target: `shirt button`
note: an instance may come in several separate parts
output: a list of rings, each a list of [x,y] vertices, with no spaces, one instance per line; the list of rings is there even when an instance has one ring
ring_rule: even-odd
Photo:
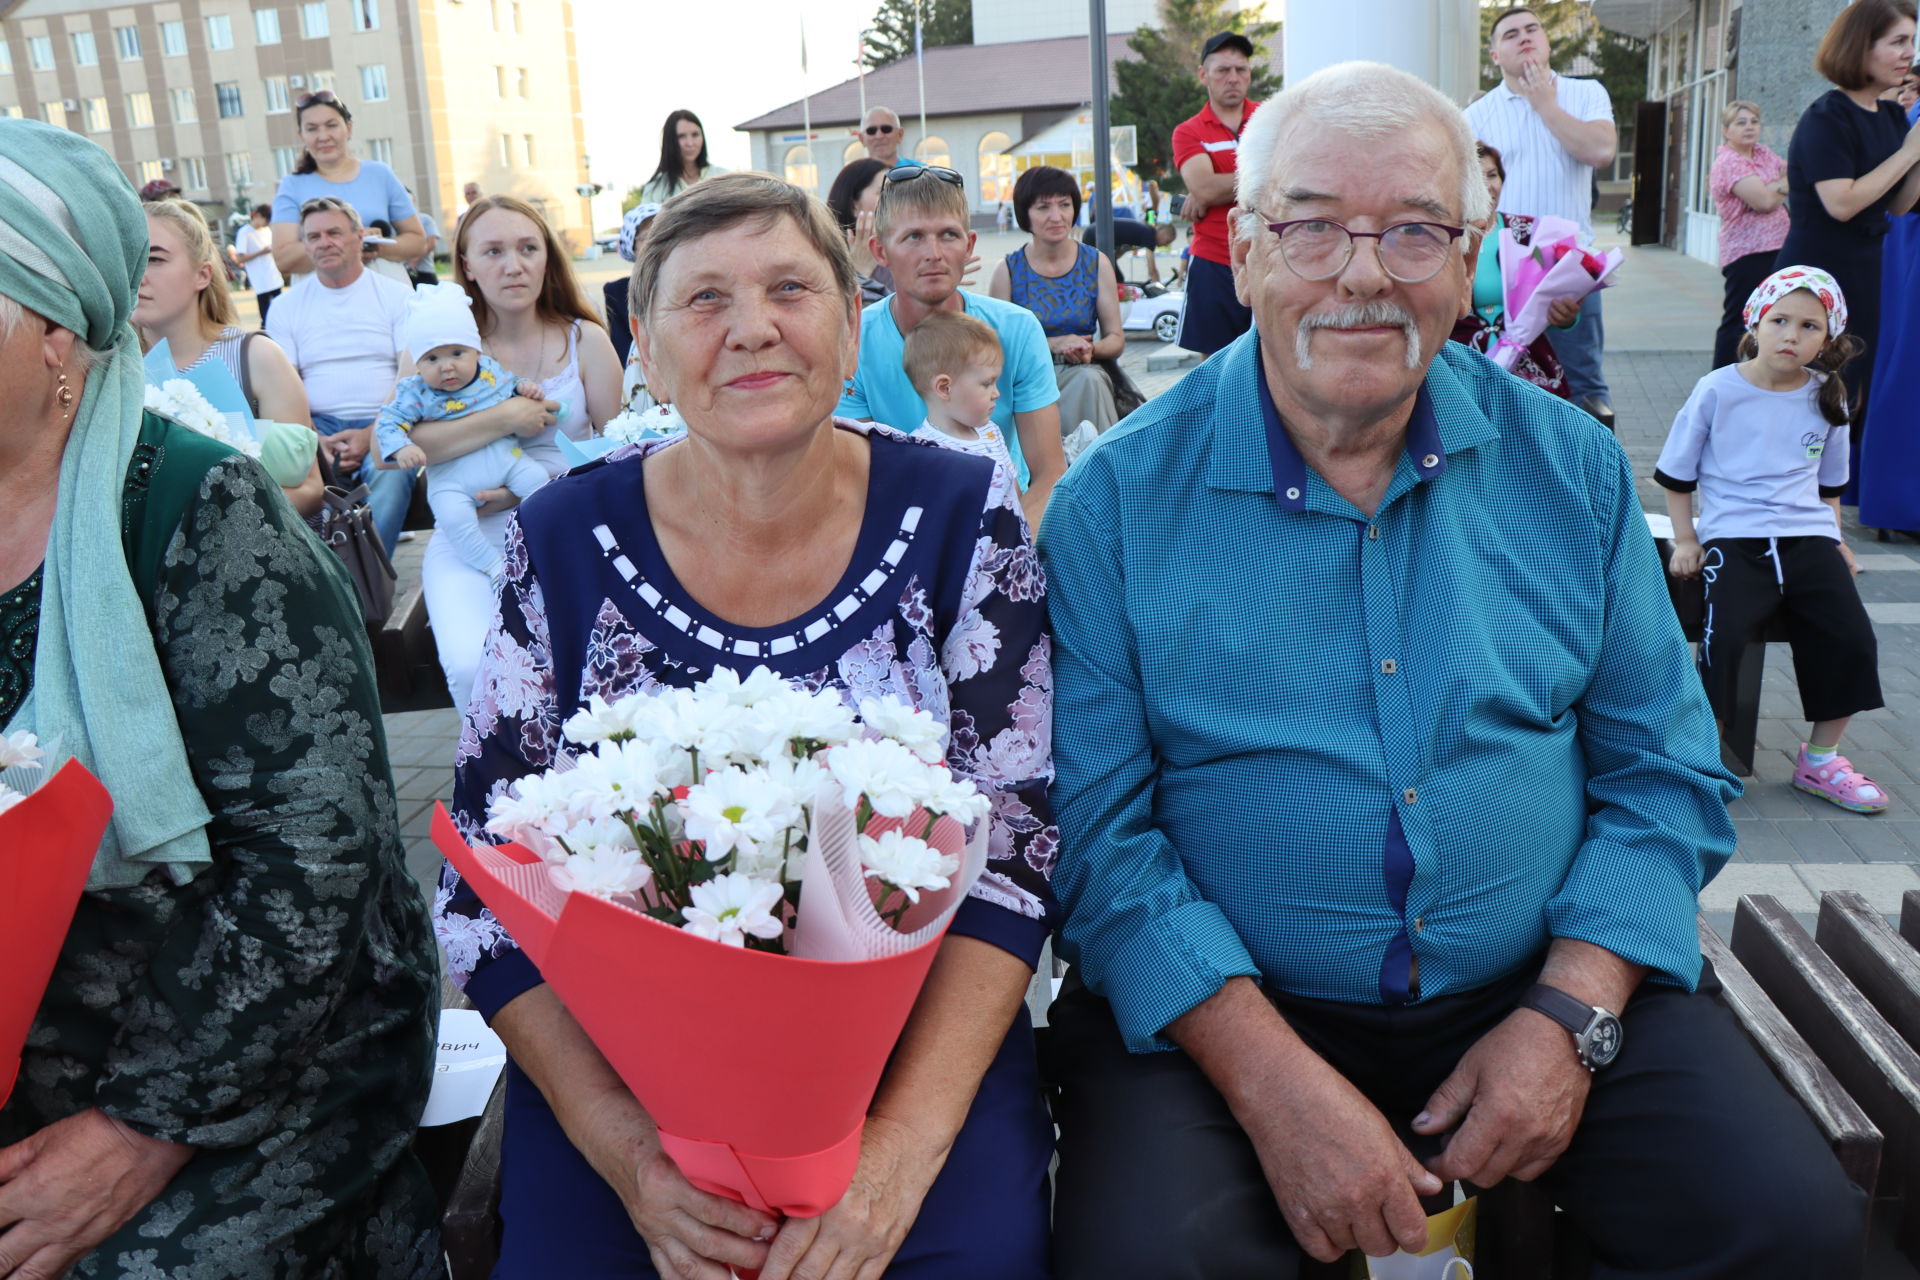
[[[1379,540],[1380,532],[1377,525],[1369,525],[1367,535],[1368,540],[1373,541]]]
[[[1301,495],[1300,489],[1296,487],[1291,487],[1286,490],[1286,496],[1288,500],[1298,500]]]
[[[1437,466],[1439,460],[1437,455],[1431,453],[1424,456],[1421,463],[1422,467],[1426,469],[1430,469]]]
[[[1380,666],[1380,670],[1382,674],[1392,675],[1397,673],[1397,664],[1396,660],[1390,659],[1381,660]]]
[[[1413,922],[1413,928],[1416,933],[1423,931],[1424,923],[1423,917],[1416,917]]]
[[[1409,787],[1403,793],[1403,798],[1406,804],[1411,805],[1416,803],[1418,799],[1418,793],[1416,789]]]

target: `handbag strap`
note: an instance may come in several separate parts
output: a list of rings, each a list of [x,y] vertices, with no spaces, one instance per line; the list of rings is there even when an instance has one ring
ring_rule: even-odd
[[[240,341],[237,357],[240,374],[240,387],[250,410],[257,419],[260,415],[259,403],[253,389],[249,352],[250,344],[257,338],[263,336],[259,330],[247,332]]]

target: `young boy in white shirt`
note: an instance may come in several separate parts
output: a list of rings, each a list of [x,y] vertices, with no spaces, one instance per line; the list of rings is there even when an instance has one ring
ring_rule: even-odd
[[[923,399],[926,412],[925,433],[943,445],[993,459],[1006,469],[1009,481],[1018,475],[1005,439],[992,416],[999,397],[998,383],[1003,363],[1002,348],[993,327],[961,311],[935,311],[906,335],[903,361],[906,374]]]

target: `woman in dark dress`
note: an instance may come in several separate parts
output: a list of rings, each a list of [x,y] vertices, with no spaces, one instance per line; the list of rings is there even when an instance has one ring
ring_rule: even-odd
[[[1852,394],[1856,461],[1878,334],[1883,242],[1890,218],[1910,211],[1920,196],[1920,130],[1910,129],[1898,105],[1879,97],[1900,84],[1912,63],[1915,7],[1912,0],[1859,0],[1842,11],[1826,33],[1815,60],[1818,71],[1838,87],[1816,100],[1803,114],[1792,136],[1788,158],[1790,230],[1776,260],[1779,268],[1802,263],[1826,269],[1840,284],[1851,308],[1849,331],[1861,339],[1865,349],[1843,372]]]
[[[856,355],[858,286],[844,235],[820,202],[765,174],[711,178],[669,201],[653,224],[635,272],[636,344],[650,381],[683,412],[686,435],[624,448],[559,478],[521,506],[508,528],[505,579],[456,756],[455,821],[470,841],[485,841],[487,803],[517,778],[553,765],[561,726],[586,701],[689,686],[723,666],[743,674],[759,664],[809,690],[833,689],[851,704],[892,693],[948,726],[948,764],[992,798],[988,868],[957,914],[868,1112],[857,1173],[842,1200],[821,1218],[783,1222],[694,1188],[664,1153],[649,1118],[499,923],[449,867],[434,906],[448,970],[502,1037],[510,1055],[501,1164],[503,1238],[497,1280],[590,1276],[605,1280],[726,1280],[730,1269],[762,1269],[764,1280],[885,1273],[894,1280],[1045,1280],[1051,1136],[1023,996],[1054,916],[1049,880],[1058,840],[1045,789],[1051,777],[1052,684],[1044,582],[1010,476],[986,460],[832,413]]]

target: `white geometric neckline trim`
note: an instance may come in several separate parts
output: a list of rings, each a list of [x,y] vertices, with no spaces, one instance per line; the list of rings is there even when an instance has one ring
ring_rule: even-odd
[[[822,639],[885,589],[914,540],[924,509],[913,505],[903,513],[897,533],[881,557],[882,562],[830,606],[823,607],[812,620],[790,632],[764,641],[731,634],[700,621],[674,602],[640,572],[607,524],[597,525],[591,530],[605,557],[616,572],[661,621],[718,652],[749,658],[779,657]]]

